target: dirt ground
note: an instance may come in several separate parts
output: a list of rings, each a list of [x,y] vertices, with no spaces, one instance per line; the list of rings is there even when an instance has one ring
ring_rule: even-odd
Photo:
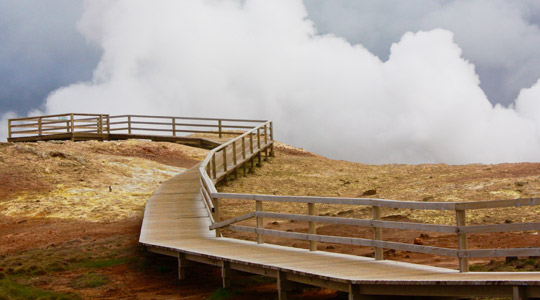
[[[180,282],[177,278],[177,260],[147,252],[138,243],[144,205],[151,194],[164,180],[196,164],[206,156],[207,151],[182,145],[129,140],[118,142],[47,142],[14,144],[0,143],[0,299],[233,299],[273,299],[276,294],[274,281],[258,276],[236,274],[233,279],[234,290],[221,290],[220,269],[202,265],[194,267],[187,280]],[[316,299],[328,299],[336,296],[334,291],[297,291],[291,298]]]
[[[58,142],[14,144],[0,143],[0,299],[276,299],[275,283],[267,278],[242,274],[234,275],[232,291],[220,289],[220,269],[197,265],[186,281],[176,280],[176,260],[146,252],[137,242],[145,202],[159,184],[173,175],[196,164],[206,155],[207,151],[176,144],[138,141],[104,142],[89,141],[85,142]],[[350,196],[422,201],[455,201],[537,197],[540,193],[540,164],[467,165],[463,166],[431,165],[391,165],[375,166],[332,160],[280,143],[276,148],[277,156],[250,175],[219,187],[221,191],[270,194]],[[538,246],[540,239],[536,232],[473,235],[468,239],[472,248],[504,246],[516,247]],[[476,224],[538,221],[538,210],[524,209],[482,211],[468,217],[468,222]],[[455,236],[411,231],[383,230],[384,239],[411,243],[417,238],[427,245],[456,247]],[[383,218],[389,220],[452,223],[455,216],[406,210],[383,210]],[[386,258],[456,268],[455,259],[397,251],[385,251]],[[515,262],[512,266],[500,260],[474,260],[478,270],[528,270],[540,268],[540,261]],[[370,209],[344,206],[319,206],[319,215],[365,218],[371,215]],[[321,225],[316,230],[322,234],[369,237],[374,233],[364,228]],[[223,219],[251,211],[253,203],[229,200],[223,202]],[[291,299],[336,299],[335,291],[315,289],[293,291]],[[307,223],[265,219],[265,228],[307,232]],[[371,256],[373,249],[321,243],[320,250]],[[265,203],[265,211],[305,212],[307,208],[301,205],[278,205]],[[266,237],[267,242],[298,247],[308,247],[304,242]],[[238,238],[253,239],[249,234],[228,233]]]

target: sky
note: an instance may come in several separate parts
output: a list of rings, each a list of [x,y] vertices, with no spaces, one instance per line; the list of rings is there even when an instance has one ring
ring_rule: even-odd
[[[0,1],[0,132],[6,118],[31,114],[91,110],[99,103],[113,103],[105,113],[127,113],[121,107],[130,107],[131,112],[148,112],[184,115],[224,114],[228,117],[255,117],[275,120],[279,139],[331,157],[371,163],[450,163],[540,161],[538,80],[540,73],[540,1],[471,0],[353,1],[278,0],[265,4],[263,0],[185,1],[75,1]],[[243,108],[229,111],[230,104]]]

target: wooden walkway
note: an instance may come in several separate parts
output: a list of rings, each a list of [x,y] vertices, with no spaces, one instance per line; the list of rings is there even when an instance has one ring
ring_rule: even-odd
[[[214,265],[222,268],[224,286],[229,287],[230,269],[278,278],[279,299],[285,299],[286,290],[291,286],[289,282],[301,283],[334,289],[349,293],[351,299],[362,299],[367,295],[380,295],[449,296],[458,297],[481,296],[504,296],[518,298],[531,298],[540,297],[540,274],[534,272],[512,273],[463,273],[453,270],[392,261],[376,261],[371,258],[317,251],[313,252],[307,250],[218,237],[208,229],[212,222],[200,190],[200,174],[197,166],[163,183],[149,200],[146,206],[140,240],[152,252],[178,257],[180,278],[184,277],[190,261]]]
[[[309,197],[217,193],[214,184],[236,174],[240,170],[254,169],[255,163],[273,154],[273,125],[270,121],[141,116],[81,115],[80,122],[93,122],[78,128],[89,129],[93,132],[78,132],[76,114],[67,114],[59,121],[50,116],[10,120],[10,126],[24,130],[9,133],[11,141],[34,141],[57,138],[55,134],[64,134],[63,138],[77,139],[83,136],[89,139],[120,139],[133,138],[188,143],[201,147],[215,147],[203,162],[163,183],[147,202],[139,241],[150,251],[178,258],[178,273],[180,280],[195,268],[190,268],[191,262],[210,264],[222,268],[223,287],[229,287],[233,271],[247,272],[276,278],[279,299],[286,299],[287,292],[295,284],[305,284],[333,289],[347,293],[350,299],[363,299],[398,296],[463,297],[482,296],[511,297],[515,299],[540,298],[540,272],[488,272],[482,273],[468,272],[468,257],[517,256],[540,256],[540,248],[511,249],[467,249],[466,233],[483,232],[501,232],[540,229],[540,223],[481,225],[466,226],[465,210],[501,207],[540,205],[540,199],[520,199],[485,202],[444,203],[412,202],[376,199]],[[457,234],[460,249],[450,249],[382,241],[381,228],[397,228],[407,230],[428,230]],[[380,207],[390,207],[406,209],[456,210],[456,226],[385,221],[380,218]],[[460,261],[460,271],[386,260],[381,256],[383,248],[456,256]],[[373,206],[373,220],[363,220],[325,217],[316,215],[314,207],[317,203]],[[315,222],[373,227],[375,239],[342,238],[316,234]],[[256,211],[228,220],[221,220],[219,214],[219,198],[247,199],[256,202]],[[371,258],[317,251],[317,241],[369,246],[375,247],[376,259]],[[286,232],[264,229],[263,217],[309,221],[309,234]],[[262,212],[262,201],[299,202],[308,204],[308,215],[292,215]],[[262,235],[273,235],[310,241],[310,250],[263,244]],[[257,234],[258,243],[221,237],[221,228],[253,232]],[[176,137],[176,132],[215,133],[219,138],[205,138],[194,143],[195,138]],[[223,128],[247,129],[245,133],[235,133],[238,137],[228,141],[222,136]],[[257,227],[253,228],[232,224],[253,217],[257,219]],[[199,123],[179,124],[181,120],[214,122],[218,124]],[[149,135],[148,131],[170,132],[169,136]],[[212,127],[213,131],[199,131],[193,127]],[[40,133],[34,136],[14,137],[13,135]],[[44,132],[67,129],[68,133]],[[125,118],[125,121],[111,122],[115,118]],[[245,122],[257,123],[246,127]],[[148,124],[141,129],[138,124]],[[161,122],[163,118],[172,122]]]

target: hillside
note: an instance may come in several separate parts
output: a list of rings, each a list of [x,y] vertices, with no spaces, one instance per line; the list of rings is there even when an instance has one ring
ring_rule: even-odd
[[[205,156],[208,151],[176,144],[129,140],[117,142],[57,142],[17,144],[0,143],[0,286],[0,299],[55,299],[63,297],[70,299],[88,298],[115,299],[119,297],[165,299],[180,295],[180,299],[204,299],[213,294],[221,296],[219,270],[204,266],[186,282],[176,280],[176,261],[147,253],[137,243],[144,203],[161,182],[195,164]],[[370,197],[417,201],[458,201],[537,197],[540,193],[540,164],[466,165],[462,166],[434,165],[388,165],[376,166],[328,159],[301,149],[277,143],[276,156],[253,174],[218,187],[226,192],[357,197]],[[538,220],[538,211],[529,208],[500,211],[492,210],[469,216],[469,222],[479,224]],[[538,245],[540,240],[535,232],[519,234],[479,235],[471,237],[471,244],[481,246],[503,243],[514,246]],[[228,295],[235,299],[259,299],[267,294],[274,296],[272,283],[256,277],[240,277],[235,285],[240,286],[241,295]],[[394,220],[432,222],[453,222],[454,215],[429,212],[384,210],[383,218]],[[455,236],[384,230],[386,239],[410,242],[419,237],[428,245],[454,245]],[[455,259],[398,252],[387,252],[387,258],[455,267]],[[370,208],[319,206],[319,214],[349,217],[370,217]],[[367,229],[319,225],[318,232],[327,234],[363,236],[373,234]],[[222,202],[224,219],[252,209],[252,203],[229,200]],[[306,231],[306,224],[265,219],[265,226],[282,230]],[[373,249],[348,247],[341,245],[321,245],[321,250],[370,255]],[[265,204],[265,210],[304,212],[305,206]],[[303,299],[325,299],[335,297],[332,293],[318,291],[312,295],[306,293]],[[267,238],[273,242],[298,247],[307,247],[301,242]],[[248,234],[226,233],[239,238],[252,239]],[[489,268],[508,267],[500,262],[493,262]],[[539,267],[529,263],[526,268]],[[482,265],[489,262],[478,260]]]

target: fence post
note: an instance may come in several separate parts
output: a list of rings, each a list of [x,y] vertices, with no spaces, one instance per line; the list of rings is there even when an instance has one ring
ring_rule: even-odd
[[[216,222],[220,222],[220,213],[219,198],[213,198],[214,210],[214,221]],[[221,230],[218,228],[215,229],[216,237],[221,237]]]
[[[250,153],[253,154],[254,150],[253,135],[254,134],[250,133]]]
[[[224,172],[227,172],[227,156],[226,151],[227,153],[226,149],[227,150],[225,146],[222,150],[223,156],[223,166]]]
[[[215,151],[212,156],[212,171],[213,179],[216,179],[217,177],[217,171],[216,164]]]
[[[131,134],[132,130],[131,129],[131,116],[129,115],[127,116],[128,122],[127,120],[128,124],[128,134]]]
[[[257,229],[262,229],[264,228],[263,221],[263,217],[256,216],[258,217],[256,219]],[[261,200],[256,200],[256,212],[262,212],[263,210],[263,205]],[[264,243],[263,239],[263,235],[259,233],[257,233],[257,243],[260,244]]]
[[[234,141],[232,142],[233,152],[233,160],[235,167],[237,164],[237,156],[236,141]]]
[[[238,175],[237,160],[237,156],[236,141],[234,141],[232,142],[233,154],[234,172],[235,179],[238,179]]]
[[[107,134],[111,135],[110,134],[110,117],[107,113],[106,117],[107,121]]]
[[[308,228],[308,233],[314,235],[316,234],[316,223],[312,221],[310,221],[308,222],[309,230]],[[315,203],[308,203],[308,215],[312,216],[316,215],[316,212]],[[317,242],[312,240],[310,240],[310,251],[317,251]]]
[[[12,124],[12,120],[10,119],[8,119],[8,138],[11,138],[12,136],[12,130],[11,128]]]
[[[458,250],[467,250],[468,247],[467,242],[467,237],[465,233],[460,233],[459,230],[457,234],[458,240]],[[466,224],[466,214],[465,210],[456,210],[456,224],[458,227],[467,225]],[[463,256],[459,256],[459,264],[460,272],[468,272],[469,270],[469,266],[468,257]]]
[[[172,128],[173,136],[176,136],[176,126],[175,119],[173,116],[172,121]]]
[[[242,158],[245,159],[246,159],[245,143],[245,136],[242,136],[241,140],[242,148]]]
[[[381,208],[377,206],[373,206],[372,208],[373,214],[373,220],[381,220]],[[378,241],[382,241],[382,228],[374,226],[374,239]],[[375,247],[375,259],[378,260],[382,260],[384,259],[383,252],[383,248],[379,247]]]
[[[101,115],[100,114],[99,119],[98,123],[99,121],[98,128],[98,133],[101,134],[103,133],[103,115]]]
[[[222,138],[222,120],[218,120],[218,126],[219,138]]]
[[[260,128],[257,128],[257,145],[258,155],[257,153],[258,165],[259,167],[262,166],[261,155],[261,150],[260,152],[261,144],[261,139]]]
[[[38,117],[38,135],[41,136],[42,136],[42,117]]]
[[[273,129],[273,123],[271,120],[270,125],[270,139],[272,142],[272,144],[270,148],[270,156],[273,157],[275,156],[273,145],[274,138]]]
[[[74,119],[74,115],[72,112],[71,117],[71,131],[72,141],[76,140],[75,139],[74,130],[75,130]]]
[[[264,160],[267,161],[268,161],[268,147],[266,147],[268,143],[268,128],[266,123],[264,126],[264,142],[265,150],[264,154],[265,154]]]

